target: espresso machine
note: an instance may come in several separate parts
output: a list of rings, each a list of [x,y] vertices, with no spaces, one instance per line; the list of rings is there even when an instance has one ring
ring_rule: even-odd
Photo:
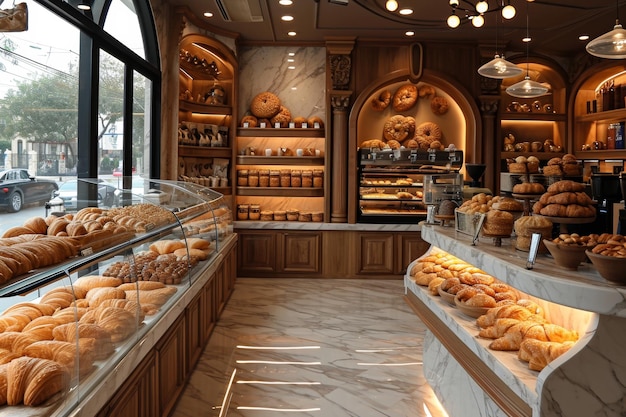
[[[594,223],[594,233],[613,233],[614,204],[619,203],[623,198],[623,191],[624,184],[623,175],[619,175],[610,173],[592,173],[591,178],[591,192],[593,200],[597,202],[596,209],[596,220]]]

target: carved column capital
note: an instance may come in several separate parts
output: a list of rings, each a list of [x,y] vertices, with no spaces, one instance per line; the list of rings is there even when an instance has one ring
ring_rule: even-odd
[[[480,110],[483,115],[490,115],[494,116],[497,112],[499,107],[500,100],[500,96],[494,95],[479,95],[480,105]]]
[[[330,93],[330,103],[333,110],[347,110],[350,105],[350,100],[352,93],[351,91],[334,91]]]

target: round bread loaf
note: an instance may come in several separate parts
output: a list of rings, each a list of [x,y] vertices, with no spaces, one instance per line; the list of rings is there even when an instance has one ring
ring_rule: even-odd
[[[265,118],[270,119],[280,112],[281,108],[281,102],[277,95],[267,91],[258,94],[253,98],[250,106],[250,110],[255,117],[259,118]]]

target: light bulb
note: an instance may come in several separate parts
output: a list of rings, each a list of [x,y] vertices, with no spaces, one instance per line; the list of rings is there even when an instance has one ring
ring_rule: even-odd
[[[511,19],[515,16],[516,12],[516,10],[513,6],[509,4],[502,9],[501,13],[503,18],[508,19],[506,20]]]
[[[481,13],[485,13],[488,9],[489,6],[488,5],[487,1],[482,0],[478,2],[475,7],[477,12],[483,14]]]
[[[484,17],[481,15],[477,15],[479,16],[474,16],[472,19],[472,24],[473,26],[478,28],[483,26],[484,24]]]
[[[447,23],[450,28],[454,28],[458,27],[460,23],[460,18],[455,14],[453,14],[449,16],[447,20]]]
[[[453,7],[458,7],[459,5],[459,0],[449,0],[449,5]]]
[[[386,9],[389,11],[393,12],[397,10],[398,8],[398,2],[395,0],[387,0],[386,3]]]

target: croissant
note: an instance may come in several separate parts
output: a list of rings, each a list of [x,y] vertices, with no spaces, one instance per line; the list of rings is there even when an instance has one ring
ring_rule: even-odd
[[[56,327],[53,331],[53,338],[57,341],[76,343],[77,337],[82,342],[92,339],[95,341],[92,351],[94,356],[93,359],[98,360],[106,358],[113,352],[114,348],[109,332],[97,324],[85,323],[69,323]]]
[[[542,341],[531,339],[525,339],[520,345],[520,349],[518,353],[518,358],[529,363],[529,369],[533,370],[540,371],[551,362],[558,357],[569,350],[573,346],[574,342],[572,341],[563,342],[563,343],[548,341]]]
[[[7,372],[8,364],[5,363],[0,365],[0,405],[5,405],[7,402],[8,380],[7,376]]]
[[[4,364],[9,362],[14,359],[19,357],[21,356],[17,354],[12,352],[11,350],[2,348],[1,350],[0,348],[0,364]]]
[[[11,332],[16,331],[20,331],[30,322],[30,318],[27,315],[15,313],[10,315],[4,316],[0,316],[0,331],[4,332],[7,331]]]
[[[487,338],[492,339],[496,339],[503,336],[509,328],[516,324],[517,324],[521,321],[516,319],[510,318],[501,318],[497,319],[493,325],[492,325],[482,329],[479,332],[479,337]]]
[[[47,323],[41,324],[35,326],[31,326],[28,330],[22,330],[22,334],[29,334],[34,335],[41,340],[48,340],[52,339],[52,334],[53,330],[57,325],[53,323]]]
[[[548,187],[547,191],[552,193],[573,192],[580,192],[585,190],[585,184],[569,180],[563,180],[555,182]]]
[[[11,332],[4,332],[0,334],[0,348],[9,350],[19,355],[23,355],[23,350],[29,345],[35,342],[42,340],[39,336],[31,333]]]
[[[78,287],[88,291],[94,288],[101,287],[115,287],[121,284],[123,282],[120,278],[104,276],[85,276],[80,278],[79,278],[73,283],[74,287]]]
[[[36,303],[25,302],[14,305],[6,309],[2,314],[3,315],[14,312],[25,314],[32,320],[38,317],[45,315],[50,315],[54,313],[55,309],[53,307]]]
[[[126,291],[130,291],[139,289],[140,290],[152,290],[166,287],[164,283],[157,281],[137,281],[135,282],[122,284],[116,288]]]
[[[8,383],[7,392],[7,405],[17,405],[23,402],[26,406],[35,406],[40,404],[50,398],[55,394],[63,390],[67,385],[69,380],[69,376],[63,366],[54,361],[45,359],[25,357],[20,357],[10,362],[7,366],[7,379]]]
[[[98,324],[110,334],[112,343],[117,343],[129,337],[136,329],[139,323],[136,315],[122,308],[108,307],[104,307],[88,311],[81,319],[79,323],[85,323]]]
[[[46,234],[48,226],[43,218],[37,216],[28,219],[24,222],[23,226],[33,231],[33,233],[40,234]]]
[[[159,254],[163,254],[172,253],[177,249],[184,248],[186,244],[182,241],[178,240],[169,240],[165,239],[167,240],[162,240],[152,243],[149,247],[150,250]]]
[[[85,298],[89,303],[89,307],[93,308],[99,306],[104,300],[111,299],[123,299],[127,296],[124,290],[114,287],[101,287],[89,290]]]
[[[90,371],[93,367],[93,354],[82,346],[79,339],[78,348],[76,343],[54,340],[44,340],[46,341],[35,342],[24,349],[24,355],[35,358],[47,359],[52,360],[66,367],[72,374],[76,364],[76,360],[78,360],[79,375],[84,375]]]
[[[174,287],[166,287],[164,288],[147,291],[143,290],[139,291],[126,291],[126,298],[130,300],[134,300],[139,302],[139,304],[151,304],[161,306],[178,290]]]
[[[560,326],[549,323],[540,323],[528,321],[524,321],[510,327],[503,336],[493,341],[489,347],[494,350],[518,350],[523,340],[528,339],[534,339],[544,341],[562,342],[569,341],[574,341],[578,340],[578,336],[577,332],[568,330]]]
[[[492,308],[485,314],[477,318],[477,323],[479,327],[484,328],[491,326],[500,318],[513,318],[519,320],[524,320],[529,317],[532,313],[527,309],[522,306],[513,304]]]
[[[40,301],[40,303],[49,305],[57,309],[69,307],[75,299],[73,294],[70,292],[65,292],[57,291],[57,292],[45,294]]]

